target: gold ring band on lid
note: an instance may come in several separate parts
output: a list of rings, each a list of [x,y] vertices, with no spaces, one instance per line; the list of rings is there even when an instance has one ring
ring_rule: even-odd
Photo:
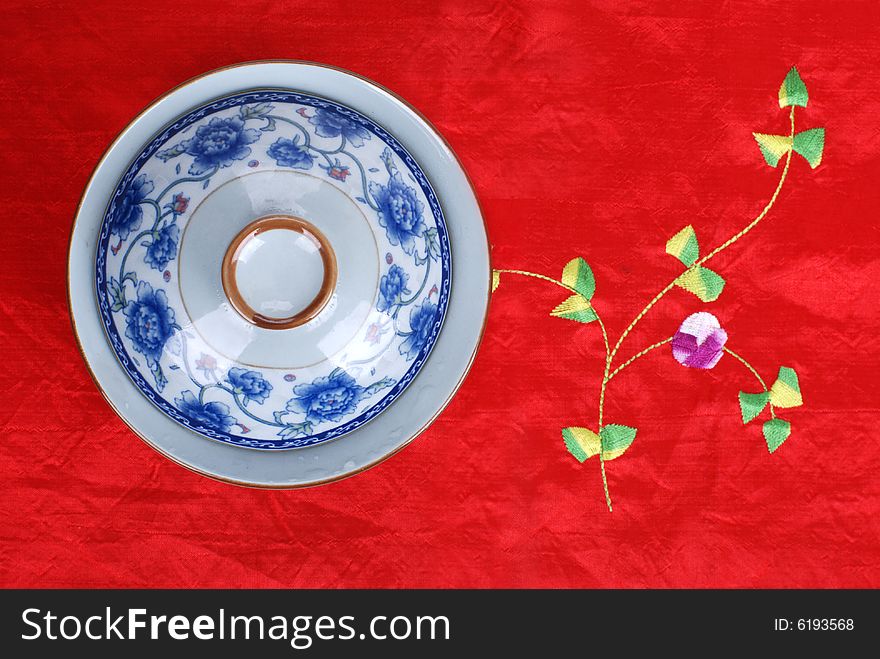
[[[242,229],[229,244],[221,264],[221,277],[224,291],[232,307],[247,321],[259,327],[269,329],[288,329],[300,326],[315,318],[325,307],[335,291],[338,272],[336,256],[326,237],[315,226],[299,217],[284,215],[273,215],[255,220]],[[295,266],[297,259],[310,258],[320,256],[320,266],[305,264],[309,281],[300,280],[287,266]],[[282,291],[275,295],[269,290],[267,301],[259,299],[267,289],[280,289],[290,291],[289,295]],[[274,235],[275,248],[260,251],[265,242]],[[251,280],[251,284],[242,281],[242,267],[248,267],[246,279]],[[315,267],[322,267],[322,274],[317,274]],[[301,303],[291,302],[298,297]],[[281,267],[273,272],[273,266]],[[280,264],[271,262],[280,259]],[[299,243],[291,243],[291,238]]]

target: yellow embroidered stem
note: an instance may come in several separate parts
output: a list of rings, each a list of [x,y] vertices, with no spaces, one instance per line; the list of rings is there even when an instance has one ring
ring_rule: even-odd
[[[600,394],[599,413],[599,432],[602,428],[602,420],[603,400],[605,389],[605,385],[609,378],[608,374],[611,366],[611,357],[606,329],[601,319],[597,314],[597,319],[600,325],[605,343],[606,355],[606,360],[603,378],[603,386]],[[599,451],[600,469],[606,501],[609,512],[613,512],[613,508],[608,485],[605,468],[604,450]]]
[[[778,185],[769,201],[760,214],[749,224],[739,232],[705,256],[697,260],[692,268],[701,265],[737,241],[749,232],[760,222],[764,219],[776,201],[781,191],[784,182],[787,176],[792,158],[792,148],[789,147],[786,157],[786,161]],[[795,132],[795,106],[792,106],[790,112],[791,138],[793,143]]]
[[[740,239],[750,231],[766,217],[778,198],[789,171],[793,148],[789,147],[786,157],[786,162],[774,193],[759,215],[740,231],[729,239],[706,255],[693,263],[686,272],[690,271],[698,267]],[[611,360],[615,357],[625,339],[638,323],[659,300],[675,286],[675,280],[657,294],[634,319],[621,335],[611,352]],[[792,106],[790,112],[791,140],[793,141],[795,133],[795,106]]]
[[[552,283],[573,293],[579,295],[578,291],[562,282],[547,276],[527,271],[507,269],[495,269],[494,272],[499,273],[503,273],[516,274],[535,278]]]
[[[580,292],[562,282],[547,276],[527,271],[508,269],[495,269],[493,273],[503,274],[501,273],[515,274],[534,278],[554,284],[575,294],[581,296]],[[606,328],[598,312],[592,307],[601,330],[605,348],[605,377],[607,378],[611,362],[610,345]],[[605,470],[603,452],[599,452],[601,474],[606,502],[610,512],[613,510]],[[601,430],[602,425],[602,416],[601,411],[603,406],[600,400],[600,409],[599,430]],[[604,396],[604,381],[601,396]]]
[[[516,274],[535,278],[546,281],[582,297],[580,292],[562,282],[547,276],[527,271],[507,269],[497,269],[493,272],[502,273]],[[610,345],[606,329],[604,324],[598,312],[592,307],[601,330],[606,352],[606,363],[608,358]]]
[[[638,359],[652,351],[672,341],[673,337],[669,337],[665,339],[649,346],[636,354],[614,370],[608,377],[609,381],[631,364]]]
[[[769,391],[764,380],[753,366],[740,355],[726,347],[721,348],[726,353],[730,355],[741,363],[753,374],[760,384],[765,392]],[[776,417],[773,403],[769,402],[769,406],[772,419]]]

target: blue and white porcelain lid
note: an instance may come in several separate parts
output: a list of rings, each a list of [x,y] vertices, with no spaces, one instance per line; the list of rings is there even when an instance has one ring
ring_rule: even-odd
[[[68,265],[70,310],[77,341],[94,380],[112,408],[139,437],[164,456],[200,474],[234,484],[273,488],[311,486],[359,473],[402,449],[432,422],[451,399],[470,368],[482,335],[488,306],[491,271],[487,235],[475,194],[457,158],[436,130],[406,102],[373,82],[339,69],[309,62],[273,61],[234,65],[190,80],[157,100],[126,127],[102,157],[84,192],[72,229]],[[248,337],[284,336],[287,331],[321,332],[327,328],[311,321],[327,313],[350,332],[350,326],[331,313],[345,287],[368,287],[376,288],[361,312],[367,331],[317,365],[290,362],[292,353],[267,351],[256,339],[236,344],[236,334],[211,334],[211,309]],[[333,232],[342,217],[376,242],[363,250],[371,259],[349,262],[348,242]],[[325,153],[311,149],[311,168],[302,152],[306,134],[291,123],[285,128],[249,114],[278,114],[296,121]],[[289,441],[307,444],[295,450],[242,450],[237,443],[255,441],[277,446]],[[216,307],[188,309],[193,292],[217,300]],[[389,223],[373,205],[400,220],[394,244],[387,230]],[[284,426],[305,422],[311,414],[311,430],[279,435]],[[321,106],[354,123],[314,119]],[[359,424],[338,442],[318,435],[340,432],[353,419]],[[378,408],[389,395],[396,398],[367,424],[358,418]],[[366,344],[382,354],[366,353],[369,364],[355,364]],[[350,278],[343,268],[364,268],[363,280]],[[258,100],[251,93],[282,93],[286,97]],[[300,184],[292,191],[276,184],[275,178]],[[282,330],[246,322],[258,316]],[[365,172],[344,157],[343,150],[356,155]],[[107,290],[112,277],[125,292]],[[431,255],[434,227],[440,252]],[[197,270],[201,262],[209,272],[199,279]],[[328,347],[338,337],[322,333]],[[395,387],[416,369],[406,387]],[[136,267],[137,282],[124,276]],[[247,364],[237,361],[247,348]],[[131,317],[134,338],[126,335]],[[353,413],[342,413],[357,399]],[[317,193],[307,193],[306,179]]]
[[[189,110],[148,141],[121,177],[108,202],[99,233],[95,265],[95,286],[102,323],[118,360],[137,388],[162,412],[196,433],[241,447],[288,450],[317,444],[353,431],[390,406],[421,370],[440,333],[451,291],[451,249],[442,207],[422,167],[398,140],[378,123],[349,107],[313,94],[268,88],[232,94]]]

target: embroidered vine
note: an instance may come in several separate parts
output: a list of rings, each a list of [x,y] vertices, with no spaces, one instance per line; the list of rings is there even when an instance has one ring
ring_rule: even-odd
[[[757,370],[742,356],[726,346],[728,336],[715,316],[706,312],[696,312],[685,319],[675,334],[647,346],[616,367],[615,360],[626,339],[641,320],[672,290],[677,287],[689,292],[705,303],[714,302],[721,294],[725,285],[724,277],[703,265],[751,232],[769,213],[775,204],[789,173],[793,153],[801,155],[814,170],[821,163],[825,136],[824,127],[795,132],[795,108],[808,106],[808,91],[796,68],[792,66],[779,89],[779,107],[789,109],[790,130],[787,135],[752,133],[767,164],[775,168],[784,157],[785,163],[773,194],[758,215],[730,238],[702,257],[694,226],[686,226],[667,241],[666,252],[679,260],[686,268],[654,296],[626,327],[612,347],[604,324],[592,300],[596,287],[594,275],[585,259],[578,257],[566,264],[559,280],[542,274],[512,269],[493,269],[492,292],[499,287],[502,275],[521,275],[552,283],[570,294],[550,312],[552,316],[581,323],[598,323],[605,349],[604,371],[599,390],[596,431],[591,427],[571,426],[561,430],[566,449],[581,463],[597,455],[608,509],[613,510],[604,464],[621,456],[634,441],[638,430],[631,426],[605,422],[605,407],[609,383],[637,360],[665,345],[671,345],[673,357],[683,366],[700,369],[712,369],[725,353],[743,365],[760,385],[760,392],[739,391],[739,404],[743,423],[747,424],[757,418],[769,407],[769,418],[762,425],[763,435],[770,453],[774,453],[791,434],[791,423],[777,416],[776,410],[801,406],[803,402],[797,375],[793,369],[785,366],[780,367],[776,380],[769,388]]]

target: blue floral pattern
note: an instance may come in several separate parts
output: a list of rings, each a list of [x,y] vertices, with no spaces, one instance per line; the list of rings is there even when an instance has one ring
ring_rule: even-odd
[[[384,312],[390,310],[395,306],[401,303],[402,295],[409,294],[410,290],[406,287],[409,276],[399,265],[392,265],[387,273],[381,277],[379,288],[379,299],[377,303],[377,309]]]
[[[140,282],[137,289],[137,298],[129,302],[122,310],[126,320],[126,337],[130,339],[135,350],[144,355],[148,365],[153,373],[160,392],[166,382],[159,363],[166,343],[172,334],[175,322],[175,312],[169,307],[166,293],[162,290],[155,291],[148,282]]]
[[[378,206],[379,224],[385,228],[390,243],[395,246],[400,245],[404,252],[413,255],[417,239],[427,230],[422,215],[424,208],[414,189],[404,182],[399,172],[394,172],[386,186],[372,181],[369,187],[370,193]]]
[[[362,147],[364,140],[370,140],[370,133],[363,127],[333,110],[318,108],[309,120],[316,128],[315,133],[322,137],[331,138],[342,136],[355,147]]]
[[[144,258],[144,262],[150,265],[150,267],[156,270],[163,271],[176,256],[179,237],[179,227],[175,224],[168,224],[157,232],[152,241],[146,248]]]
[[[213,430],[228,432],[237,422],[235,418],[229,414],[230,410],[226,404],[218,402],[209,402],[203,405],[190,389],[182,392],[181,398],[175,398],[175,403],[180,411],[192,419],[195,423]]]
[[[320,378],[309,384],[298,385],[293,390],[297,397],[290,400],[287,405],[288,411],[306,414],[306,420],[313,423],[319,423],[325,421],[337,421],[354,411],[364,394],[364,388],[359,386],[355,380],[342,369],[337,368],[329,376]]]
[[[195,136],[157,154],[160,159],[167,160],[185,153],[195,158],[189,168],[189,174],[197,176],[216,169],[229,167],[234,161],[246,159],[251,153],[250,145],[259,139],[261,131],[245,127],[245,121],[239,117],[214,117],[205,125],[200,126],[196,131]]]
[[[427,341],[437,314],[438,306],[427,299],[421,304],[414,307],[410,313],[410,332],[401,344],[399,348],[400,353],[410,360],[415,358]]]
[[[289,167],[298,169],[309,170],[313,165],[314,159],[310,154],[307,148],[299,144],[299,137],[295,136],[292,140],[285,138],[278,138],[267,150],[267,155],[275,160],[279,166]]]
[[[414,377],[435,340],[449,294],[449,251],[439,203],[416,163],[388,133],[352,111],[329,102],[289,92],[249,92],[212,103],[213,112],[195,111],[170,127],[137,158],[115,192],[115,202],[105,216],[96,264],[100,310],[113,347],[137,386],[166,414],[205,436],[239,445],[273,449],[312,445],[351,431],[386,408]],[[214,351],[191,332],[186,310],[174,315],[180,298],[170,264],[176,260],[190,205],[197,207],[210,192],[202,192],[250,169],[274,168],[316,170],[363,207],[389,268],[380,274],[375,305],[364,325],[363,347],[376,353],[342,369],[338,363],[322,373],[319,366],[289,373],[243,368]],[[400,372],[375,374],[377,359],[391,348],[406,357]]]
[[[228,373],[227,378],[232,387],[235,394],[240,395],[244,398],[245,406],[249,400],[261,404],[267,399],[273,388],[271,384],[257,371],[242,369],[244,368],[234,367]]]
[[[139,229],[142,223],[144,214],[140,205],[154,189],[154,183],[146,178],[146,174],[140,174],[125,191],[117,206],[110,223],[111,232],[124,241],[130,233]]]

